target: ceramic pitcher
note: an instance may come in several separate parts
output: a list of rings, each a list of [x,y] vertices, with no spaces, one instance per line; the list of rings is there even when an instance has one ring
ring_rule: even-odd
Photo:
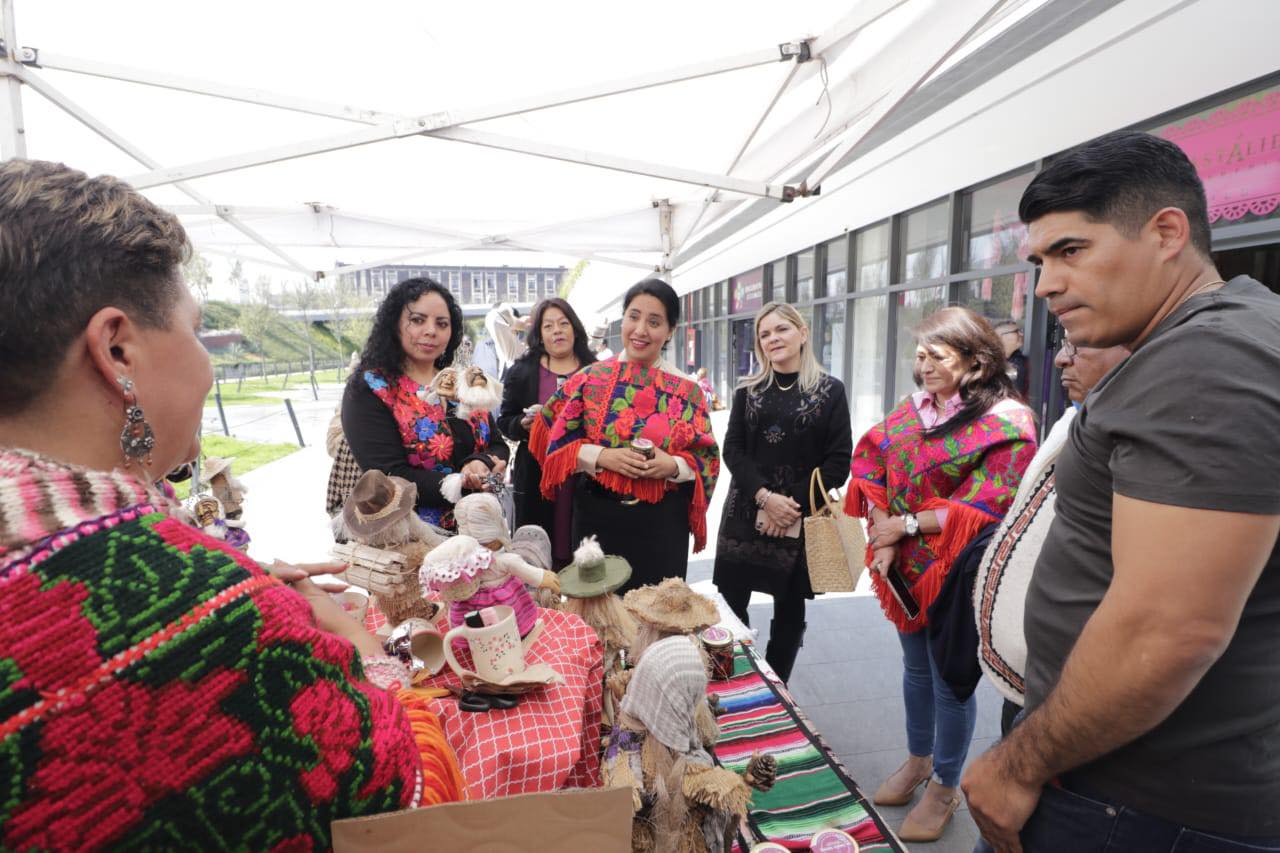
[[[491,624],[476,628],[462,624],[450,630],[444,639],[444,652],[450,666],[458,675],[473,674],[485,682],[498,683],[525,671],[524,652],[513,609],[504,605],[493,606],[497,619]],[[475,669],[474,673],[461,667],[454,654],[453,643],[455,638],[464,638],[470,651]]]

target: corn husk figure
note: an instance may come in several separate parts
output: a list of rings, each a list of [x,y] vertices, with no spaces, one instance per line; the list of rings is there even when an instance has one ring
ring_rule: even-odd
[[[749,805],[752,789],[769,790],[776,771],[776,761],[770,756],[753,755],[742,774],[715,766],[698,719],[701,707],[706,707],[707,669],[695,637],[676,632],[649,643],[627,683],[616,725],[605,753],[603,775],[606,787],[632,787],[634,809],[632,851],[674,851],[678,853],[724,853],[732,847],[732,838]]]
[[[623,654],[635,640],[637,624],[614,592],[629,580],[633,569],[624,557],[605,555],[595,536],[585,537],[574,553],[574,561],[560,571],[561,591],[566,598],[563,609],[580,617],[596,632],[604,649],[604,677],[606,681],[602,717],[604,725],[612,727],[616,718],[617,703],[622,693],[608,689],[609,681],[621,675],[624,663]]]
[[[431,619],[437,606],[425,598],[419,579],[418,567],[428,552],[447,538],[415,513],[417,486],[399,477],[390,477],[380,471],[370,469],[360,477],[342,509],[331,521],[335,538],[396,553],[402,557],[403,575],[395,585],[396,593],[370,591],[377,606],[392,627],[412,617]]]
[[[243,509],[243,497],[248,491],[247,487],[232,474],[231,466],[235,458],[207,457],[200,469],[200,484],[222,503],[225,518],[232,522],[240,520]]]

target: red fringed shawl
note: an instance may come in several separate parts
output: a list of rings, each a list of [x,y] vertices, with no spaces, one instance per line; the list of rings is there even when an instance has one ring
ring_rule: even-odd
[[[951,434],[927,437],[913,401],[908,397],[881,423],[869,430],[855,447],[845,508],[847,515],[869,519],[871,505],[895,515],[942,509],[948,510],[942,533],[906,537],[899,542],[899,565],[920,604],[921,614],[909,620],[878,573],[871,572],[873,588],[886,615],[901,632],[915,632],[926,626],[928,606],[934,601],[956,557],[984,525],[1001,519],[1009,507],[1037,446],[1032,412],[1023,405],[1006,402]],[[873,554],[868,547],[868,565]]]
[[[696,552],[702,550],[706,541],[706,511],[719,471],[719,451],[712,432],[704,394],[695,382],[659,369],[611,359],[586,367],[570,378],[558,392],[551,397],[532,425],[529,449],[543,467],[542,492],[548,499],[576,471],[579,448],[585,443],[611,448],[625,447],[636,437],[645,437],[671,455],[684,459],[695,474],[688,518]],[[658,503],[675,484],[662,480],[629,478],[612,471],[601,471],[596,479],[608,489],[651,503]]]

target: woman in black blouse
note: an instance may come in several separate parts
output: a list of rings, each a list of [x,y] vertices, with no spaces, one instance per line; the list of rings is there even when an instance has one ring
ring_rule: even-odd
[[[534,524],[543,528],[551,538],[556,568],[570,563],[574,544],[571,540],[572,481],[562,486],[553,501],[541,496],[542,468],[528,450],[529,429],[533,419],[532,407],[542,405],[571,374],[596,360],[588,346],[588,336],[579,317],[565,300],[553,297],[537,303],[532,314],[527,351],[511,367],[506,376],[498,426],[507,440],[518,443],[512,476],[516,525]]]
[[[357,370],[351,375],[344,393],[341,415],[343,430],[357,463],[362,470],[376,469],[417,484],[417,513],[426,521],[445,528],[452,528],[452,504],[442,491],[448,477],[455,474],[463,490],[484,490],[489,475],[504,470],[509,453],[489,412],[478,411],[459,418],[456,401],[432,391],[440,372],[450,367],[463,335],[463,313],[447,288],[427,278],[414,278],[396,284],[380,304]],[[461,377],[454,377],[454,385],[461,385]]]
[[[755,316],[755,355],[762,368],[735,391],[722,457],[732,477],[722,517],[713,580],[738,618],[748,622],[747,606],[752,590],[772,594],[775,610],[765,659],[784,682],[790,676],[805,630],[805,600],[814,597],[809,581],[800,519],[810,512],[808,493],[811,472],[817,467],[827,488],[838,488],[848,477],[852,448],[850,417],[844,386],[820,367],[813,355],[809,331],[801,315],[787,303],[767,303]],[[800,526],[797,536],[787,535]]]

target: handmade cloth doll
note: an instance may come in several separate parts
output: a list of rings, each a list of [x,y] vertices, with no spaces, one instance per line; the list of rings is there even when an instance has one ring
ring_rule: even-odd
[[[563,609],[580,617],[598,634],[604,648],[604,677],[606,681],[623,670],[623,652],[632,646],[636,639],[637,623],[614,592],[631,577],[631,567],[625,558],[605,555],[594,535],[584,539],[574,553],[574,561],[559,572],[561,593],[568,598]],[[604,696],[603,720],[611,726],[616,716],[617,697],[606,689]]]
[[[221,540],[243,552],[247,552],[250,541],[248,534],[244,531],[242,522],[226,518],[222,504],[216,497],[205,495],[196,499],[192,510],[197,526],[205,533],[213,538]]]
[[[340,512],[332,520],[334,538],[397,553],[404,575],[396,579],[393,593],[370,591],[377,606],[393,627],[412,617],[430,619],[436,611],[435,605],[425,599],[419,579],[418,568],[426,554],[446,538],[414,512],[417,490],[413,483],[398,477],[390,477],[377,469],[362,474]]]
[[[201,467],[200,474],[200,483],[210,491],[222,504],[225,516],[229,520],[239,520],[242,514],[243,496],[249,491],[240,480],[232,475],[231,464],[235,458],[207,457]]]
[[[724,853],[732,848],[732,837],[750,802],[752,788],[768,791],[776,774],[776,759],[754,754],[741,775],[715,765],[699,729],[697,708],[705,706],[708,681],[704,662],[694,637],[676,633],[649,645],[634,670],[622,702],[619,719],[606,749],[603,771],[604,786],[633,788],[633,851],[672,851],[676,853]]]
[[[528,582],[539,593],[545,593],[558,599],[560,592],[559,579],[543,561],[529,560],[512,547],[512,540],[508,535],[508,524],[498,498],[486,491],[467,495],[459,501],[454,513],[458,532],[473,537],[482,545],[494,552],[522,560],[526,565],[522,567],[514,563],[510,564],[526,575],[534,575],[538,580]]]
[[[555,575],[530,565],[517,555],[492,550],[471,536],[459,534],[438,545],[427,554],[421,565],[420,574],[421,583],[435,591],[449,604],[448,616],[451,627],[462,625],[468,612],[497,605],[506,605],[513,609],[521,638],[527,637],[538,622],[538,610],[525,584],[558,588],[558,581]]]
[[[535,524],[525,524],[515,530],[507,547],[508,551],[519,555],[532,565],[545,570],[551,570],[553,565],[553,553],[550,538],[545,529]],[[564,610],[560,593],[547,588],[539,588],[533,592],[536,605],[544,609]]]
[[[502,398],[502,386],[497,380],[489,376],[479,366],[472,366],[465,369],[462,382],[457,391],[458,417],[466,419],[476,412],[497,412]]]
[[[454,368],[448,367],[438,371],[427,390],[418,392],[420,396],[431,405],[440,405],[455,401],[457,397],[458,387],[458,371]]]

